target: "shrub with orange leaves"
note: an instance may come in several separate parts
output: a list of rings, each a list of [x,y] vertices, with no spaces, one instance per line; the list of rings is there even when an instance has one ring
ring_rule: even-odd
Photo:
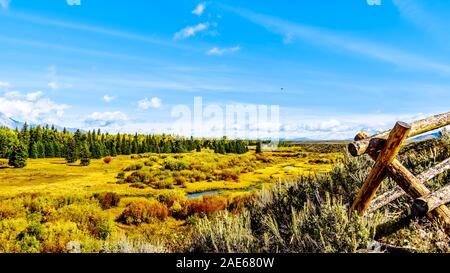
[[[113,159],[111,156],[107,156],[103,158],[103,162],[107,164],[111,163]]]
[[[119,217],[117,221],[127,224],[131,224],[150,223],[152,219],[156,218],[162,220],[168,216],[169,212],[167,206],[155,200],[138,200],[128,205]]]
[[[187,202],[189,214],[210,215],[219,211],[225,210],[227,207],[227,198],[219,195],[206,195],[199,198],[192,199]]]

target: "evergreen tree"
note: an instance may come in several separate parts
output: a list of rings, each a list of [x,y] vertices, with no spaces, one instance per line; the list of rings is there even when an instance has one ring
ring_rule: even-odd
[[[80,154],[80,165],[83,166],[89,166],[90,164],[90,154],[88,146],[86,143],[84,143],[81,145]]]
[[[67,149],[65,158],[68,164],[69,163],[73,163],[77,161],[78,159],[78,151],[77,144],[73,138],[70,138],[67,143]]]
[[[258,141],[256,145],[256,152],[257,154],[262,153],[262,145],[261,141]]]
[[[30,154],[29,152],[29,157],[35,159],[39,158],[38,147],[37,143],[35,142],[31,145]]]
[[[9,156],[9,160],[8,164],[13,167],[18,168],[24,168],[26,165],[26,160],[28,156],[27,147],[19,141],[17,141],[14,145],[11,152]]]
[[[30,133],[28,129],[28,125],[27,122],[25,122],[18,136],[20,141],[23,145],[28,148],[30,144]],[[27,150],[28,152],[28,149]]]
[[[45,158],[46,153],[45,149],[45,145],[41,142],[43,141],[39,141],[38,143],[37,141],[37,150],[38,158]]]

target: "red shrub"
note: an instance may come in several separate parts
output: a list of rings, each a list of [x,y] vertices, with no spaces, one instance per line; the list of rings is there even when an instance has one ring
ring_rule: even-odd
[[[149,200],[140,200],[132,203],[125,209],[119,217],[118,220],[119,221],[126,224],[131,224],[150,223],[152,218],[157,218],[161,220],[165,219],[169,213],[168,207],[155,200],[147,201]]]
[[[111,156],[107,156],[103,158],[103,162],[107,164],[111,163],[113,159]]]
[[[226,209],[227,205],[227,199],[224,197],[217,195],[206,195],[202,197],[189,200],[188,203],[189,214],[211,215],[212,214],[219,211]]]

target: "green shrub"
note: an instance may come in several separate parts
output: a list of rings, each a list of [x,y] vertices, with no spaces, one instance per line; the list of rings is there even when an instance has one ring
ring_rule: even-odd
[[[70,222],[60,222],[56,222],[46,223],[42,236],[41,245],[41,252],[48,253],[59,253],[66,252],[66,246],[70,241],[79,239],[83,237],[82,232],[77,227],[76,223]]]
[[[163,203],[169,207],[172,207],[175,202],[177,202],[181,204],[185,202],[187,199],[186,195],[183,191],[177,190],[173,190],[175,191],[167,191],[157,195],[156,199],[160,202]]]
[[[104,193],[99,193],[94,195],[94,196],[99,202],[100,206],[104,209],[109,209],[113,207],[117,207],[120,201],[120,197],[117,193],[111,192],[108,192]]]
[[[124,171],[120,171],[116,177],[118,179],[124,179],[126,174]]]
[[[129,175],[124,181],[127,183],[146,183],[146,184],[150,182],[150,175],[148,172],[142,171],[136,171]]]
[[[78,228],[83,231],[87,232],[96,238],[100,238],[101,234],[101,227],[105,222],[109,221],[108,217],[104,214],[98,203],[96,204],[73,204],[65,206],[57,211],[55,218],[61,221],[67,221],[76,223]]]
[[[333,182],[326,176],[321,177],[304,178],[294,182],[279,182],[272,187],[261,191],[256,197],[250,208],[251,225],[254,235],[258,238],[259,246],[263,252],[279,252],[283,253],[300,252],[354,252],[361,247],[365,247],[369,241],[373,239],[375,232],[376,218],[363,219],[354,215],[349,220],[347,207],[342,203],[342,196],[332,194],[327,190]],[[271,238],[271,240],[264,239]]]
[[[163,181],[158,181],[154,183],[152,183],[152,186],[157,189],[174,189],[174,185],[172,181],[170,180],[161,180]]]
[[[40,241],[35,237],[27,234],[23,236],[19,241],[20,248],[22,253],[39,253],[40,251]]]
[[[145,166],[141,163],[135,163],[137,164],[133,164],[128,166],[123,169],[123,171],[127,172],[128,171],[133,171],[140,170]]]
[[[252,234],[250,223],[250,217],[247,212],[237,215],[233,215],[226,211],[222,211],[210,219],[206,218],[200,218],[196,224],[196,229],[193,235],[193,251],[206,253],[210,252],[217,253],[249,253],[256,252],[255,243],[256,239]]]
[[[179,171],[189,169],[189,165],[185,162],[181,160],[171,159],[173,158],[168,158],[163,161],[162,166],[163,169],[174,171]]]

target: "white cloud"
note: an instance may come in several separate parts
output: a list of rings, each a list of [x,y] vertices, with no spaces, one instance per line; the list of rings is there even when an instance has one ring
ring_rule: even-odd
[[[6,82],[0,81],[0,89],[8,89],[10,87],[10,83],[8,82]]]
[[[70,88],[73,86],[70,84],[63,84],[56,81],[53,81],[48,83],[48,87],[52,90],[56,90],[68,88]]]
[[[40,97],[44,96],[44,93],[40,91],[36,91],[38,92],[29,93],[25,95],[26,100],[29,101],[33,102],[39,99]]]
[[[10,98],[17,98],[21,97],[21,93],[17,91],[8,91],[10,92],[6,92],[4,95],[5,97]]]
[[[8,9],[10,2],[10,0],[0,0],[0,6],[4,9]]]
[[[206,54],[209,55],[221,56],[227,53],[231,53],[236,52],[241,50],[241,47],[239,46],[234,46],[236,47],[224,48],[214,47],[207,51]]]
[[[381,4],[381,0],[366,0],[368,5],[371,6],[380,6]]]
[[[80,6],[81,4],[81,0],[66,0],[67,4],[70,6],[75,6],[73,5]]]
[[[157,97],[154,97],[149,100],[148,98],[138,101],[138,107],[141,109],[146,110],[150,108],[152,108],[157,109],[161,107],[162,103],[161,99]]]
[[[55,81],[48,83],[48,87],[53,90],[57,90],[59,88],[59,84],[58,86],[57,82],[53,82]]]
[[[106,127],[116,125],[120,125],[127,121],[128,119],[127,115],[119,111],[115,111],[117,112],[95,112],[88,116],[85,122],[88,126],[95,127]]]
[[[198,16],[200,16],[204,13],[206,6],[207,5],[203,2],[204,3],[199,3],[196,7],[192,12],[192,14],[194,14]]]
[[[115,99],[117,98],[114,96],[104,95],[103,98],[104,101],[108,103],[114,100]]]
[[[23,94],[17,91],[13,91],[11,92],[5,93],[3,97],[0,97],[0,110],[7,116],[19,120],[37,124],[44,123],[55,123],[56,120],[62,118],[64,112],[69,106],[65,104],[59,104],[54,102],[39,91],[31,93]]]
[[[175,40],[184,39],[195,36],[198,33],[207,30],[209,27],[209,23],[207,22],[205,23],[200,23],[194,26],[188,26],[176,33],[175,32],[174,38]]]

